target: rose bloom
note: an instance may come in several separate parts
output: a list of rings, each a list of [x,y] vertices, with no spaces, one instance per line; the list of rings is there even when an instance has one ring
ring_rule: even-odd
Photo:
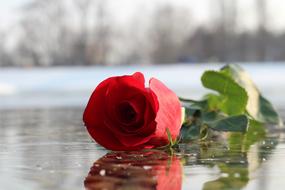
[[[96,88],[92,94],[86,107],[83,116],[83,120],[88,131],[95,141],[106,148],[112,150],[135,150],[147,148],[152,148],[167,145],[169,141],[166,129],[168,128],[171,134],[171,138],[175,140],[179,134],[181,126],[181,105],[179,100],[175,93],[169,89],[161,82],[153,77],[149,82],[149,87],[145,87],[145,80],[142,73],[137,72],[132,75],[128,75],[111,77],[101,82]]]

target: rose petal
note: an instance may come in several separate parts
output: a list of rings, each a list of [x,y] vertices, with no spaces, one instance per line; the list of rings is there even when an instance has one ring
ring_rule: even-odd
[[[135,150],[141,149],[143,147],[138,147],[139,145],[143,145],[144,148],[144,144],[149,141],[152,137],[153,136],[148,134],[146,135],[138,133],[131,136],[128,136],[124,138],[124,136],[120,136],[122,137],[117,139],[122,143],[120,144],[122,144],[127,147],[136,147]],[[156,126],[156,122],[154,121],[150,123],[149,123],[147,127],[154,132]]]
[[[153,134],[156,129],[156,125],[152,124],[153,122],[157,123],[155,122],[156,114],[157,110],[153,110],[154,103],[151,101],[155,101],[153,100],[145,100],[147,101],[145,107],[145,109],[141,111],[143,112],[137,117],[143,117],[141,118],[140,118],[139,122],[134,123],[131,125],[127,125],[121,121],[122,122],[112,120],[112,117],[110,120],[106,121],[106,124],[109,128],[111,130],[118,136],[123,136],[121,137],[127,138],[135,134],[137,135],[144,136]],[[157,101],[156,104],[158,104]]]
[[[106,105],[108,109],[108,112],[112,118],[116,113],[116,106],[125,100],[129,100],[138,95],[139,94],[143,94],[146,90],[144,84],[140,82],[135,78],[131,76],[127,75],[126,76],[116,77],[112,82],[109,87],[109,89],[107,93],[106,92],[107,99],[107,103]]]
[[[132,76],[138,80],[138,81],[144,85],[145,85],[145,80],[144,76],[141,72],[137,72],[132,75]]]
[[[168,128],[169,129],[173,140],[175,140],[179,134],[181,126],[181,105],[179,100],[175,93],[166,87],[163,83],[158,80],[154,78],[152,78],[149,85],[151,90],[154,92],[157,97],[159,103],[159,107],[158,112],[156,117],[157,127],[155,134],[155,138],[151,139],[150,143],[154,142],[155,144],[160,143],[161,140],[168,140],[167,137],[166,128]]]
[[[89,133],[92,137],[97,142],[103,146],[108,149],[116,150],[120,150],[122,146],[121,144],[114,135],[108,128],[104,123],[104,118],[106,117],[103,110],[105,106],[105,93],[107,90],[109,85],[113,78],[112,76],[111,78],[107,79],[98,85],[92,94],[86,107],[83,116],[83,120],[87,129]]]
[[[113,123],[113,126],[117,126],[119,124],[123,124],[118,119],[116,115],[117,115],[117,108],[119,104],[123,101],[127,101],[132,99],[137,96],[144,93],[146,90],[144,86],[144,84],[140,83],[137,79],[131,76],[127,75],[124,76],[116,77],[112,82],[109,87],[109,89],[106,94],[106,102],[105,107],[107,107],[106,115],[107,114],[109,118],[109,123]],[[121,131],[124,132],[126,131]]]
[[[153,92],[144,86],[144,76],[140,73],[136,73],[132,76],[127,76],[117,77],[115,82],[110,85],[110,89],[107,95],[107,103],[106,105],[108,109],[107,114],[109,115],[110,121],[107,121],[108,125],[107,126],[119,136],[127,136],[132,135],[135,133],[139,133],[144,136],[146,133],[149,134],[153,132],[153,127],[149,128],[146,124],[151,123],[148,121],[153,121],[156,115],[156,112],[158,108],[158,102]],[[143,117],[145,112],[149,112],[148,117],[144,117],[144,121],[142,122],[140,121],[131,125],[127,125],[122,121],[117,118],[116,107],[123,101],[130,101],[132,105],[134,105],[137,109],[138,117]],[[147,109],[145,105],[141,105],[140,95],[145,99],[144,104],[151,104]],[[140,130],[140,128],[146,128],[146,130]],[[140,84],[137,82],[140,81]]]

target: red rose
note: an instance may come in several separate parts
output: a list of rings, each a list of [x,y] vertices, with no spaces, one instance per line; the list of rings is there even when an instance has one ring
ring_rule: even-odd
[[[109,153],[98,160],[94,163],[84,181],[85,190],[110,189],[140,189],[149,190],[147,189],[156,190],[181,190],[182,186],[182,166],[180,160],[175,156],[170,156],[164,152],[153,151],[135,152],[130,151],[126,152],[115,152]]]
[[[166,131],[167,127],[171,134],[173,140],[177,138],[181,125],[181,105],[175,93],[170,90],[161,82],[153,77],[149,82],[149,87],[145,87],[145,80],[142,73],[137,72],[132,75],[118,76],[109,78],[100,83],[96,88],[91,96],[84,112],[83,119],[89,133],[98,143],[108,149],[115,150],[134,150],[146,148],[151,148],[165,145],[169,143]]]

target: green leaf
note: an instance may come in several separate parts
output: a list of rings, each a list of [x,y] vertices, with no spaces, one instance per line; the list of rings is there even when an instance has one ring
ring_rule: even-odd
[[[220,109],[220,104],[223,100],[223,97],[219,95],[210,93],[206,95],[205,94],[204,98],[207,99],[208,105],[208,109],[209,111],[218,110]]]
[[[258,120],[262,122],[267,123],[277,124],[281,126],[283,125],[282,119],[279,116],[277,112],[272,105],[267,99],[260,95],[259,98],[259,111],[257,117]]]
[[[250,121],[247,133],[245,135],[245,140],[243,142],[244,149],[247,151],[251,145],[264,139],[266,135],[266,133],[265,126],[261,123],[257,121],[253,120],[250,120]]]
[[[232,79],[242,87],[246,90],[248,96],[248,100],[246,108],[247,112],[255,119],[261,122],[266,123],[279,124],[279,126],[282,122],[277,112],[272,105],[267,99],[263,97],[257,87],[252,80],[248,74],[239,66],[235,64],[229,64],[222,68],[221,72],[226,75]]]
[[[239,133],[231,133],[231,134],[228,139],[230,149],[234,151],[240,151],[247,152],[251,145],[255,144],[255,143],[263,140],[264,138],[265,140],[266,132],[264,124],[254,120],[250,120],[249,122],[249,126],[247,132],[243,134]]]
[[[224,100],[220,102],[219,108],[224,112],[230,115],[235,115],[244,114],[247,103],[248,98],[245,89],[238,85],[235,81],[225,74],[215,71],[206,71],[202,76],[201,80],[204,87],[214,90],[220,93],[222,97],[220,97]]]
[[[184,104],[182,105],[190,109],[195,110],[201,110],[208,109],[208,104],[207,99],[202,100],[198,101],[190,99],[179,98],[179,100]]]
[[[193,108],[190,106],[189,107],[185,107],[185,112],[186,118],[198,116],[200,111],[200,110]]]
[[[217,92],[217,94],[209,93],[201,101],[179,98],[185,108],[185,121],[180,132],[180,138],[184,143],[193,140],[208,138],[211,134],[212,130],[231,132],[240,132],[238,133],[232,133],[231,138],[233,141],[243,141],[238,148],[247,149],[251,144],[264,137],[265,134],[264,123],[273,123],[277,124],[282,122],[278,114],[269,101],[261,95],[259,91],[246,72],[242,68],[237,65],[227,65],[219,71],[207,71],[202,75],[201,80],[204,87],[211,89]],[[166,129],[171,147],[175,143],[172,139],[168,129]]]
[[[193,124],[189,125],[183,125],[180,131],[180,138],[181,142],[185,142],[184,143],[192,141],[192,140],[196,140],[200,138],[200,126],[194,125],[196,124]]]
[[[219,112],[215,111],[212,111],[208,112],[202,112],[201,115],[202,115],[201,118],[203,122],[208,123],[206,122],[211,122],[226,118],[227,117],[223,114]]]
[[[234,116],[228,117],[214,121],[205,123],[211,128],[211,129],[219,131],[234,132],[247,132],[248,122],[249,124],[248,119],[246,115],[236,115],[238,116]]]

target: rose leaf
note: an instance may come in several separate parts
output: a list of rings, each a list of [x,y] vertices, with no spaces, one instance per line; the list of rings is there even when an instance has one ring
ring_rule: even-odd
[[[221,119],[217,119],[219,120],[205,122],[211,129],[219,131],[232,132],[246,132],[248,127],[248,123],[249,123],[248,119],[246,115],[237,115],[235,116],[231,116]]]
[[[257,87],[252,80],[247,72],[240,67],[239,65],[233,64],[229,64],[222,68],[220,72],[226,75],[232,79],[242,87],[246,90],[248,96],[248,100],[246,108],[247,112],[256,120],[265,123],[279,124],[279,126],[282,122],[277,112],[270,102],[264,97],[261,94]]]
[[[229,115],[237,115],[242,114],[245,112],[246,104],[247,106],[248,97],[246,92],[245,89],[238,84],[232,79],[228,76],[222,73],[215,71],[207,71],[202,75],[201,79],[203,86],[207,88],[211,89],[220,93],[221,97],[221,99],[220,104],[216,104],[214,105],[218,105],[219,109],[228,114]],[[211,104],[211,102],[208,103]]]

